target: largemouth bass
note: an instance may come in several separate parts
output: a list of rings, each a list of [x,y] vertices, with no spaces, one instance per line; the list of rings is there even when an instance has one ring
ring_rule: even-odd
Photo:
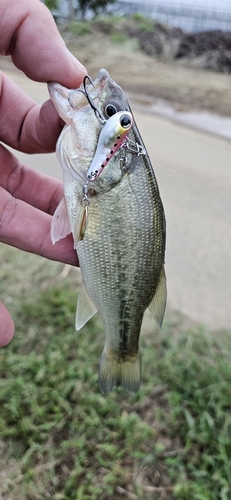
[[[86,83],[76,90],[71,91],[55,83],[49,84],[49,91],[53,103],[66,123],[57,143],[57,155],[63,170],[64,196],[53,217],[51,235],[53,243],[72,232],[82,275],[82,288],[79,294],[76,317],[76,329],[79,330],[98,310],[105,328],[106,340],[100,363],[99,376],[99,384],[102,392],[107,393],[118,385],[135,392],[139,390],[141,373],[141,357],[139,349],[139,339],[142,320],[145,310],[149,307],[157,324],[161,326],[166,304],[166,281],[164,267],[165,245],[165,217],[157,183],[150,160],[135,122],[128,102],[123,91],[112,79],[106,70],[102,69],[94,82]]]

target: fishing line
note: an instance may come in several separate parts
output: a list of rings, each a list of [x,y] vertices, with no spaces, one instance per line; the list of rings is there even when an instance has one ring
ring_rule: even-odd
[[[165,166],[158,163],[153,160],[151,162],[157,166],[160,167],[165,170],[176,174],[179,175],[180,175],[178,172],[170,168],[166,167]]]
[[[166,171],[176,174],[179,178],[180,179],[184,179],[189,185],[189,183],[193,185],[196,189],[197,188],[199,187],[201,190],[201,184],[197,181],[193,180],[192,177],[188,177],[187,174],[184,174],[173,169],[167,167],[154,161],[155,160],[151,160],[151,163],[161,168]],[[157,173],[155,172],[154,172],[155,174]]]

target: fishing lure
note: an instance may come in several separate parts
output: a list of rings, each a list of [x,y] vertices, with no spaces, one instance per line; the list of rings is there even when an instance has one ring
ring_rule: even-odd
[[[99,109],[95,105],[88,91],[87,80],[94,88],[94,83],[89,75],[85,75],[83,82],[83,89],[77,89],[77,91],[83,93],[95,114],[96,118],[100,121],[103,127],[99,137],[97,148],[94,157],[86,175],[87,178],[87,182],[83,189],[84,193],[84,199],[87,200],[87,185],[89,181],[94,181],[100,174],[115,153],[121,146],[125,146],[126,142],[124,140],[132,126],[133,122],[132,114],[126,110],[125,111],[115,112],[107,121],[103,116]],[[71,98],[71,92],[68,98],[68,102],[74,110],[74,107]]]
[[[88,181],[94,181],[101,173],[104,168],[118,149],[121,147],[128,133],[132,126],[133,122],[132,113],[125,111],[120,111],[111,116],[103,127],[99,137],[98,143],[95,155],[89,168],[86,175]]]

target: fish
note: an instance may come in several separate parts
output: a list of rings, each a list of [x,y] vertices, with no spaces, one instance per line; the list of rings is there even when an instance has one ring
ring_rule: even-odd
[[[128,101],[122,89],[111,77],[105,69],[101,69],[93,82],[88,76],[88,86],[85,80],[79,88],[70,90],[54,82],[48,84],[50,97],[59,114],[66,123],[57,142],[56,153],[63,170],[64,195],[53,216],[51,227],[51,237],[53,244],[68,234],[72,233],[82,275],[82,287],[79,293],[76,314],[76,330],[80,330],[97,311],[100,315],[105,332],[105,344],[100,361],[98,380],[101,391],[106,394],[116,387],[121,386],[129,391],[135,392],[139,390],[141,379],[141,355],[139,347],[140,331],[145,310],[149,308],[157,325],[162,325],[166,305],[167,291],[165,269],[166,224],[164,210],[155,174]],[[123,130],[117,135],[119,120],[124,115],[127,128],[118,147],[116,141],[120,140]]]

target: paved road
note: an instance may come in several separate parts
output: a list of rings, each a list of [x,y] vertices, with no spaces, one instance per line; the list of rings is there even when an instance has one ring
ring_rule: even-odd
[[[224,139],[188,128],[159,117],[137,111],[135,115],[142,136],[153,163],[166,213],[167,225],[167,242],[166,269],[168,284],[168,306],[184,313],[193,319],[213,328],[230,328],[231,308],[231,143]],[[18,154],[19,158],[25,163],[56,177],[61,177],[61,170],[54,155],[28,156]],[[30,95],[38,102],[43,102],[47,97],[46,85],[30,82],[17,72],[7,73]]]

